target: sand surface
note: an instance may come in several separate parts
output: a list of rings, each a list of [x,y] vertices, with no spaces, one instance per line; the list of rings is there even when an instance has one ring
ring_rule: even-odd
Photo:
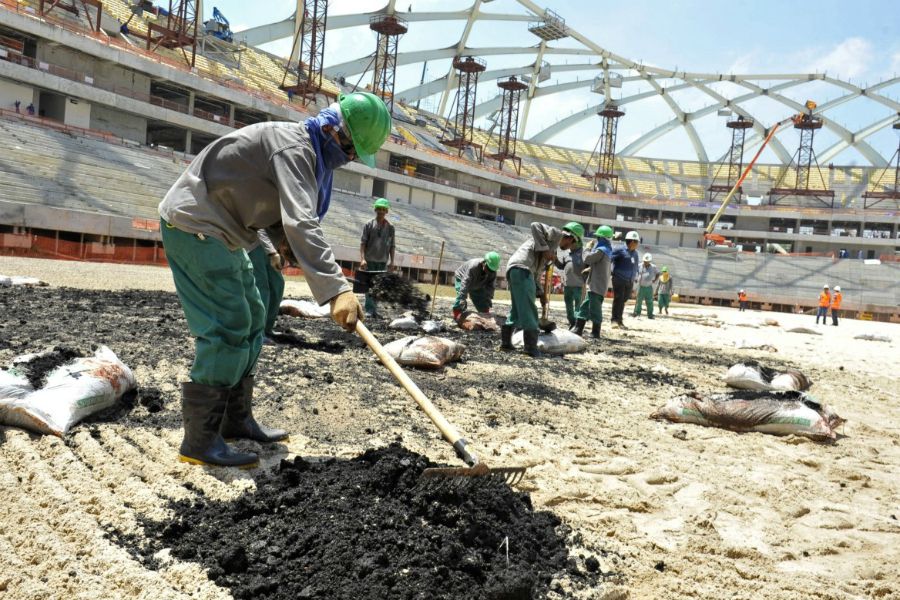
[[[839,327],[814,327],[814,317],[675,305],[670,317],[627,319],[628,331],[609,330],[583,354],[531,363],[490,350],[496,340],[470,338],[472,347],[466,362],[440,373],[413,373],[420,386],[494,465],[519,464],[531,466],[520,489],[530,492],[536,509],[552,510],[582,535],[584,546],[602,550],[601,570],[622,573],[622,583],[587,592],[558,587],[551,597],[614,598],[900,598],[900,351],[900,325],[843,320]],[[149,569],[104,536],[108,529],[137,532],[140,517],[166,519],[168,502],[200,491],[212,497],[229,499],[254,488],[252,473],[190,467],[174,461],[181,434],[177,427],[177,383],[186,378],[192,344],[183,321],[166,330],[166,343],[175,343],[171,358],[133,366],[140,385],[157,389],[168,398],[164,410],[152,416],[136,410],[128,421],[78,426],[66,441],[0,427],[0,598],[228,598],[195,564],[162,558],[156,570]],[[435,460],[455,461],[423,415],[358,343],[342,355],[266,347],[260,366],[261,393],[280,396],[277,408],[264,408],[263,419],[294,432],[288,445],[261,449],[264,466],[294,454],[350,456],[397,439]],[[748,359],[800,368],[815,382],[810,392],[848,420],[835,444],[652,421],[647,416],[667,399],[686,390],[725,391],[720,379],[731,363]],[[0,258],[0,275],[34,275],[53,285],[98,290],[139,289],[173,291],[168,269]],[[333,386],[297,374],[325,368],[335,375]],[[271,388],[266,382],[291,373],[298,383],[288,390]],[[291,281],[287,297],[309,297],[304,283]],[[890,336],[889,343],[853,339],[862,332]],[[61,328],[69,315],[33,315]],[[15,335],[17,324],[3,319],[0,339]],[[736,348],[739,343],[772,345],[778,352]],[[26,349],[0,347],[2,364]],[[816,329],[821,335],[787,332],[800,326]],[[304,331],[304,322],[289,320],[296,331]],[[372,328],[387,340],[387,329]],[[364,383],[353,370],[368,373]],[[564,320],[557,304],[554,317]]]

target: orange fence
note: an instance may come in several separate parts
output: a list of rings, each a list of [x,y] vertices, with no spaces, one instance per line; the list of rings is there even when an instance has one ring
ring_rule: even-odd
[[[3,255],[66,260],[77,260],[97,262],[124,263],[156,265],[167,265],[164,249],[159,242],[138,242],[138,240],[122,240],[120,237],[116,243],[102,243],[94,241],[75,241],[37,234],[5,234],[0,237],[0,251]]]

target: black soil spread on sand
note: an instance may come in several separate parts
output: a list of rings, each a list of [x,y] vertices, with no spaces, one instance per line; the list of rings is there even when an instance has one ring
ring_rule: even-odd
[[[377,301],[395,305],[399,307],[413,311],[417,317],[423,318],[428,311],[430,297],[422,292],[408,279],[397,273],[388,273],[375,277],[368,293]]]
[[[594,556],[571,557],[566,545],[568,530],[553,513],[533,510],[528,494],[516,492],[500,479],[487,477],[438,482],[420,478],[423,469],[433,465],[424,457],[396,445],[369,451],[351,460],[307,461],[299,457],[283,461],[276,471],[257,480],[257,490],[230,502],[198,500],[173,503],[174,518],[166,522],[144,522],[146,537],[141,545],[131,542],[132,550],[153,566],[152,554],[170,547],[172,556],[201,564],[216,584],[227,588],[238,599],[351,598],[355,600],[378,599],[528,599],[544,597],[553,577],[565,574],[575,587],[595,590],[604,577]]]

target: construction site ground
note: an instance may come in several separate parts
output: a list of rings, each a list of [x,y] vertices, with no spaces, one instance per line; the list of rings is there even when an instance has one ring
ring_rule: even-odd
[[[562,521],[557,531],[571,559],[539,594],[551,598],[742,598],[801,599],[900,598],[900,394],[900,325],[844,320],[839,327],[815,326],[811,316],[673,305],[669,317],[626,319],[628,330],[609,329],[583,353],[534,361],[520,353],[499,353],[499,334],[453,330],[445,335],[467,345],[463,362],[439,371],[411,371],[413,379],[493,466],[524,465],[530,467],[518,490],[528,493],[534,515],[524,498],[500,488],[479,503],[502,502],[523,519],[503,534],[512,560],[525,554],[540,534],[539,525]],[[0,426],[0,598],[251,598],[244,578],[176,547],[183,536],[170,525],[192,519],[211,527],[206,544],[234,547],[236,542],[215,529],[238,501],[252,507],[255,493],[280,498],[306,475],[278,475],[283,459],[311,477],[320,472],[304,463],[331,456],[343,470],[371,448],[383,448],[397,478],[421,463],[410,451],[439,463],[459,464],[427,419],[360,340],[327,321],[279,317],[278,328],[290,328],[298,337],[293,345],[265,346],[259,364],[256,414],[262,422],[290,430],[290,441],[267,447],[243,441],[238,445],[261,453],[262,468],[249,471],[197,468],[175,461],[180,440],[179,383],[187,379],[194,348],[167,268],[0,258],[0,274],[37,276],[50,286],[0,288],[0,363],[51,346],[90,348],[92,344],[107,344],[134,371],[140,389],[131,404],[76,427],[65,440]],[[799,368],[815,382],[810,392],[847,420],[835,443],[659,422],[647,417],[670,397],[689,391],[725,391],[722,376],[731,364],[747,360]],[[340,558],[316,548],[316,560],[303,566],[312,576],[360,550],[335,539]],[[251,559],[264,535],[246,527],[237,541]],[[258,597],[280,597],[269,589],[286,549],[268,557],[271,569]],[[513,585],[500,591],[481,590],[472,597],[528,597]],[[370,325],[383,342],[402,337],[382,320]],[[294,523],[276,509],[260,527],[285,528]],[[285,297],[310,298],[304,281],[290,280]],[[437,584],[402,597],[445,598]],[[314,512],[295,522],[298,536],[316,525]],[[318,582],[294,597],[329,597]],[[389,568],[402,540],[371,568]],[[446,317],[452,299],[438,298],[437,311]],[[890,342],[854,339],[864,333],[890,337]],[[564,324],[561,302],[553,302],[552,318]],[[240,552],[217,564],[243,565]],[[778,351],[740,349],[738,345],[765,345]],[[369,526],[399,531],[404,528],[373,521]],[[354,492],[331,482],[342,498]],[[786,331],[805,326],[822,335]],[[499,300],[494,312],[505,313],[508,306]],[[323,501],[323,516],[335,507]],[[384,307],[387,317],[401,311]]]

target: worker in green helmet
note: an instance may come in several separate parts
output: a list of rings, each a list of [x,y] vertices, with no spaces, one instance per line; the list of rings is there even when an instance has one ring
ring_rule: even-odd
[[[330,305],[333,320],[346,330],[353,330],[363,311],[326,241],[320,223],[329,208],[334,170],[355,159],[373,167],[374,155],[390,134],[391,117],[383,101],[371,93],[340,94],[336,102],[302,122],[261,122],[238,129],[208,144],[174,183],[159,206],[162,241],[190,332],[195,337],[195,357],[188,382],[182,385],[183,438],[178,459],[193,464],[247,467],[258,465],[257,454],[239,451],[225,442],[225,438],[243,438],[265,443],[286,439],[287,433],[258,424],[252,412],[254,376],[263,338],[267,313],[255,283],[253,266],[247,251],[258,242],[258,231],[266,229],[276,250],[301,268],[316,302]]]
[[[673,290],[674,281],[670,274],[667,266],[662,266],[660,270],[660,276],[658,280],[656,290],[658,301],[659,314],[669,314],[668,310]]]
[[[494,251],[489,251],[481,258],[472,259],[460,265],[455,272],[455,279],[454,284],[457,295],[452,308],[453,319],[458,319],[467,308],[467,298],[471,297],[473,303],[477,311],[481,313],[489,313],[492,307],[492,303],[495,287],[496,274],[501,262],[500,255]]]
[[[560,257],[556,258],[554,261],[555,266],[563,272],[564,284],[563,293],[567,319],[570,329],[575,326],[576,320],[576,312],[580,306],[584,283],[581,270],[581,266],[576,267],[570,252]]]
[[[374,203],[375,218],[365,224],[362,232],[359,251],[360,255],[360,270],[374,273],[387,271],[394,265],[395,251],[395,230],[393,224],[386,219],[390,209],[390,202],[384,198],[379,198]],[[368,292],[365,296],[365,313],[367,318],[378,318],[377,306],[373,297]]]
[[[258,244],[247,252],[253,267],[254,280],[266,313],[264,328],[264,343],[271,344],[274,336],[274,327],[285,289],[285,281],[281,271],[285,265],[285,260],[274,245],[265,230],[259,230],[258,235]]]
[[[599,340],[602,320],[602,307],[607,290],[610,284],[612,247],[611,242],[614,234],[611,227],[604,225],[595,230],[596,242],[589,252],[583,258],[584,268],[588,290],[583,302],[579,308],[575,325],[571,330],[581,336],[587,321],[592,321],[592,338]]]
[[[576,222],[569,222],[560,229],[543,223],[535,222],[530,225],[530,236],[513,254],[507,263],[506,276],[511,297],[512,305],[506,322],[501,329],[501,350],[512,350],[512,336],[516,328],[523,330],[524,353],[536,358],[541,355],[537,345],[539,332],[538,314],[534,301],[537,291],[536,283],[540,274],[548,264],[556,258],[558,249],[570,250],[570,255],[576,266],[581,266],[581,248],[584,229],[582,225]],[[548,301],[542,297],[542,304]]]

